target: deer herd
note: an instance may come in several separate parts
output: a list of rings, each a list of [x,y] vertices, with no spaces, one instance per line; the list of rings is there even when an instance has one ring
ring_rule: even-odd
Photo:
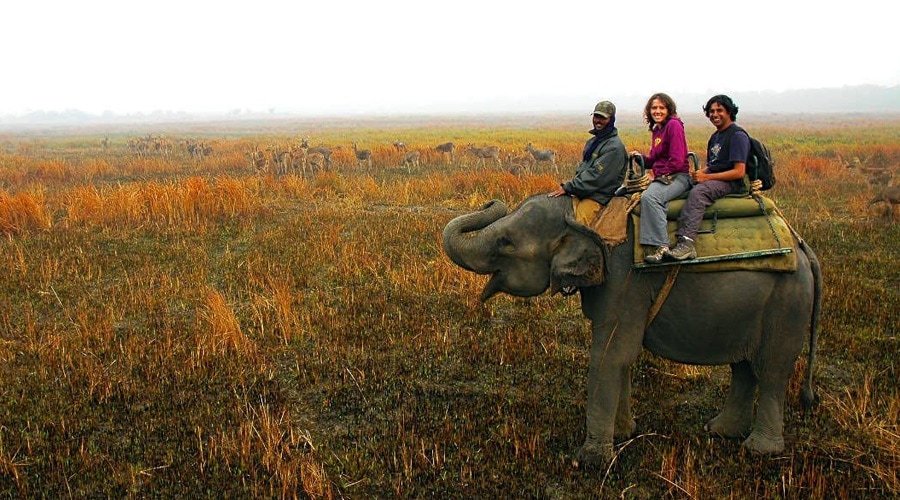
[[[310,146],[309,138],[304,138],[295,144],[270,145],[264,148],[257,145],[251,150],[244,152],[245,159],[252,170],[266,173],[312,175],[332,168],[332,153],[342,146],[329,147],[324,145]],[[461,150],[463,154],[473,159],[475,165],[483,168],[490,164],[518,175],[535,173],[539,165],[546,164],[557,174],[556,153],[549,149],[535,149],[530,141],[518,155],[508,153],[501,158],[501,148],[495,145],[477,146],[469,143]],[[181,147],[193,159],[201,160],[212,154],[213,148],[211,143],[194,139],[183,139],[175,141],[161,135],[149,134],[145,136],[129,139],[126,145],[132,153],[139,157],[158,155],[167,157]],[[409,173],[420,167],[422,160],[430,155],[436,155],[446,164],[453,164],[458,161],[456,144],[452,142],[441,143],[429,148],[411,149],[404,143],[398,140],[390,144],[394,151],[384,162],[395,162]],[[353,141],[351,147],[357,168],[373,169],[375,155],[372,149],[362,149]],[[108,136],[100,140],[100,146],[105,152],[113,146]],[[381,149],[382,157],[387,154]]]
[[[155,156],[159,156],[168,157],[172,154],[180,147],[184,149],[192,159],[201,160],[212,154],[213,150],[212,144],[208,142],[194,139],[182,139],[174,141],[164,136],[155,134],[149,134],[146,136],[132,138],[127,141],[127,147],[132,153],[141,158]],[[108,151],[112,145],[111,141],[108,137],[104,137],[100,142],[100,146],[104,151]]]
[[[262,150],[258,145],[244,154],[252,171],[280,175],[293,173],[304,176],[310,176],[333,168],[332,154],[342,146],[329,147],[324,145],[310,146],[309,138],[304,138],[296,144],[282,145],[271,145]],[[838,153],[837,161],[850,172],[863,176],[874,194],[867,204],[867,209],[873,214],[895,218],[900,217],[900,187],[895,179],[895,165],[869,157],[856,156],[846,159]],[[468,144],[460,150],[462,154],[471,157],[475,166],[485,168],[489,165],[503,169],[515,175],[531,174],[536,172],[539,166],[546,165],[558,176],[560,172],[556,160],[557,154],[551,149],[536,149],[530,141],[519,153],[508,151],[501,158],[501,148],[494,145],[479,146]],[[459,148],[451,141],[420,149],[412,149],[398,139],[388,147],[377,150],[384,163],[398,165],[409,173],[419,168],[422,160],[430,155],[432,159],[436,156],[447,165],[459,161],[456,154]],[[133,154],[142,157],[153,155],[168,156],[180,146],[193,159],[202,160],[213,153],[212,143],[194,139],[183,139],[174,141],[162,135],[150,134],[128,140],[127,146]],[[351,147],[357,168],[372,169],[375,155],[372,149],[362,149],[354,141]],[[101,148],[106,151],[113,145],[107,136],[100,141]]]
[[[342,146],[328,147],[323,145],[311,147],[308,138],[303,138],[298,145],[272,146],[261,149],[257,146],[245,154],[251,168],[256,171],[279,174],[295,173],[303,175],[312,175],[319,171],[331,169],[333,152]],[[471,143],[462,149],[462,153],[473,158],[475,166],[485,167],[489,164],[506,170],[515,174],[533,173],[539,163],[548,163],[558,175],[555,152],[551,150],[537,150],[530,142],[517,157],[507,154],[505,165],[499,147],[491,145],[479,147]],[[432,147],[418,150],[408,148],[406,144],[398,140],[391,143],[390,148],[379,150],[384,163],[395,162],[410,173],[419,167],[424,156],[436,154],[446,164],[451,164],[458,160],[456,145],[452,142],[445,142]],[[351,142],[351,148],[356,166],[363,169],[373,169],[376,152],[371,149],[362,149],[357,142]]]

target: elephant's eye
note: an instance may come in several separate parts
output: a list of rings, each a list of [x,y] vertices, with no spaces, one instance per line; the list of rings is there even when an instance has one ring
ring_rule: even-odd
[[[511,239],[505,236],[501,236],[498,241],[498,249],[502,252],[509,252],[513,250],[515,246]]]

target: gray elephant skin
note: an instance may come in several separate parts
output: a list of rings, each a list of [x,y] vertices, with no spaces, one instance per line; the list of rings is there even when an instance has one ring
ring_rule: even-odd
[[[800,399],[806,409],[813,404],[812,374],[821,297],[821,275],[817,257],[803,241],[798,241],[798,271],[791,273],[748,271],[681,273],[654,320],[648,325],[648,313],[665,280],[667,273],[633,270],[633,238],[610,249],[592,230],[574,220],[570,197],[551,198],[541,194],[530,197],[509,215],[503,202],[492,200],[476,212],[451,219],[443,231],[443,247],[450,260],[466,270],[491,276],[480,297],[483,301],[500,292],[524,298],[577,286],[584,314],[592,323],[592,341],[587,382],[586,439],[573,458],[573,465],[585,468],[607,464],[612,457],[614,440],[632,436],[636,427],[631,410],[631,368],[643,348],[672,361],[695,365],[731,365],[731,384],[722,411],[708,422],[705,429],[716,435],[743,439],[744,448],[767,455],[784,451],[783,408],[787,386],[806,338],[809,342],[807,372]]]

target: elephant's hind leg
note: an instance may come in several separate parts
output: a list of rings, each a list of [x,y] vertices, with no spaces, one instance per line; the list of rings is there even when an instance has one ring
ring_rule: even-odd
[[[796,358],[801,351],[811,313],[812,299],[806,304],[799,304],[794,313],[783,316],[774,314],[770,315],[760,345],[760,349],[752,363],[754,373],[758,379],[759,391],[756,415],[750,436],[744,441],[743,446],[754,453],[773,454],[782,452],[785,447],[783,435],[784,419],[784,403],[787,385],[794,371]],[[793,293],[801,297],[802,293],[787,287],[783,287],[776,298],[784,304],[791,302],[784,294]]]
[[[757,381],[749,362],[744,361],[731,364],[732,377],[728,395],[723,410],[706,424],[705,428],[709,432],[716,435],[732,438],[742,438],[750,434],[753,417],[753,408]]]
[[[760,393],[756,419],[750,436],[743,442],[743,446],[753,452],[764,454],[773,454],[782,452],[785,448],[783,436],[783,407],[788,377],[765,377],[760,379]]]

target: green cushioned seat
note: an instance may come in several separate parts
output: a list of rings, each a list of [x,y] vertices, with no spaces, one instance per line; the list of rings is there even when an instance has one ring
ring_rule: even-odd
[[[704,215],[704,219],[721,218],[749,217],[762,215],[759,204],[755,198],[747,196],[741,197],[733,197],[727,196],[717,200],[712,206],[708,207]],[[669,202],[667,210],[667,220],[677,220],[686,201],[685,199],[676,199]],[[760,195],[765,209],[765,213],[770,214],[773,212],[775,205],[772,200],[764,196]],[[632,212],[640,217],[640,204]]]
[[[742,270],[781,272],[794,272],[798,266],[796,243],[787,222],[779,215],[760,216],[757,205],[757,216],[722,218],[704,221],[701,226],[701,230],[708,231],[699,233],[695,243],[699,259],[715,256],[736,256],[736,258],[717,262],[691,264],[687,262],[682,271],[693,272],[710,272]],[[645,249],[640,243],[640,222],[635,216],[632,222],[635,265],[642,265]],[[792,248],[790,253],[766,256],[755,256],[741,257],[740,254],[776,250],[785,248]],[[676,241],[675,232],[678,225],[676,221],[668,221],[667,230],[670,241]],[[668,266],[651,266],[644,271],[667,271]],[[767,205],[773,206],[770,200]]]

